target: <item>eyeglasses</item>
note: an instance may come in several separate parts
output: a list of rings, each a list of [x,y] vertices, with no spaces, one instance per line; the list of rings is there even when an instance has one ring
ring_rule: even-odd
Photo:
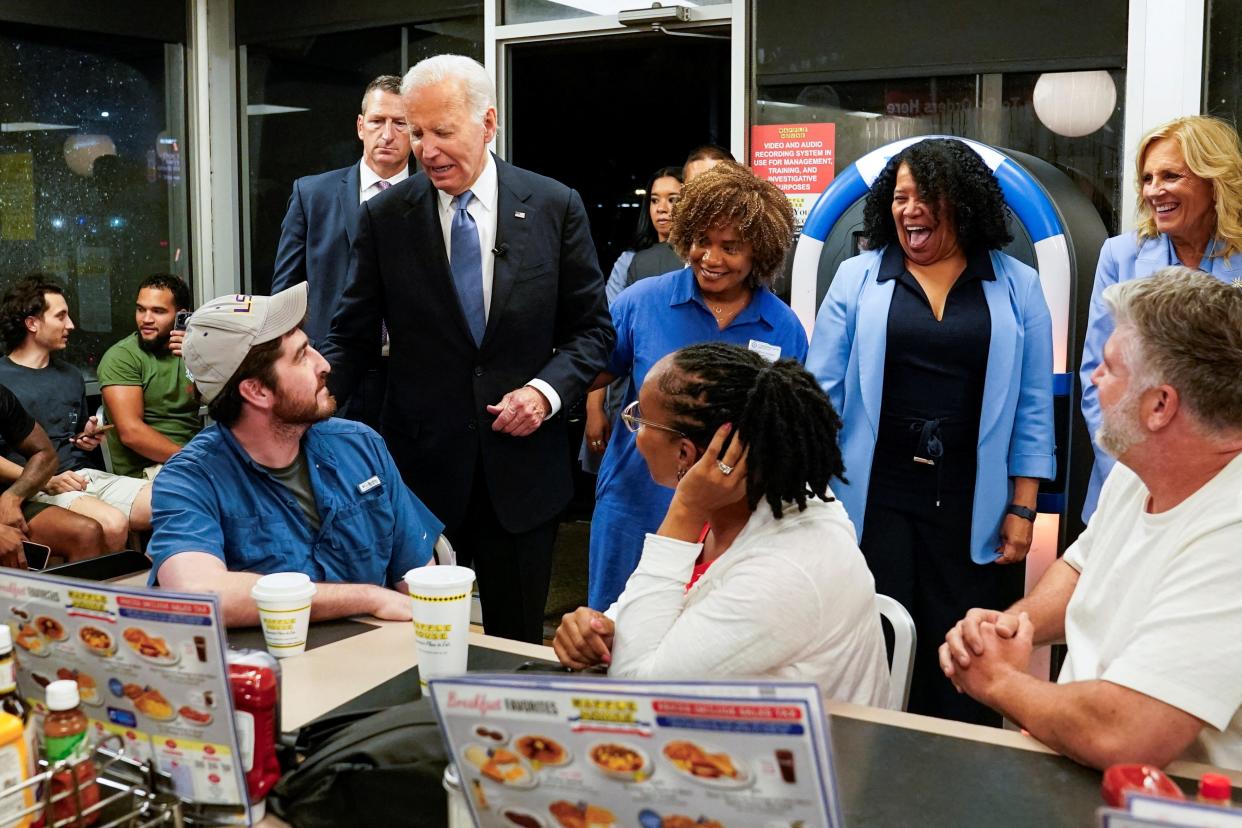
[[[640,426],[646,426],[676,434],[684,438],[689,439],[688,435],[674,428],[642,418],[638,399],[628,404],[621,414],[621,419],[629,431],[633,433],[638,432]]]

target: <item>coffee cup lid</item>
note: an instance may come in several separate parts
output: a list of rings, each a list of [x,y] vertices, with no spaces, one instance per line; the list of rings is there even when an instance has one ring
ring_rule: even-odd
[[[475,574],[473,570],[466,567],[451,565],[444,566],[437,565],[421,567],[409,570],[404,577],[406,584],[411,588],[436,589],[468,589],[473,583],[475,579]]]
[[[251,589],[251,596],[255,601],[272,600],[308,599],[315,594],[316,588],[306,573],[294,572],[267,574],[258,580]]]

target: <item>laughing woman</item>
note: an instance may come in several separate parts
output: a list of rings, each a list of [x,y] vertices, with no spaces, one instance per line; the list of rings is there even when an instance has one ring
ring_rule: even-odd
[[[971,607],[1008,606],[1022,595],[1025,557],[1031,544],[1039,479],[1054,476],[1051,321],[1036,271],[998,251],[1011,238],[1006,228],[1006,209],[998,181],[976,153],[960,140],[929,138],[895,154],[876,180],[865,203],[865,235],[872,249],[841,264],[819,311],[807,363],[845,421],[840,441],[849,480],[832,484],[856,529],[878,591],[900,601],[915,619],[918,644],[908,710],[978,723],[1000,724],[1000,716],[955,691],[938,668],[936,648],[950,627]]]

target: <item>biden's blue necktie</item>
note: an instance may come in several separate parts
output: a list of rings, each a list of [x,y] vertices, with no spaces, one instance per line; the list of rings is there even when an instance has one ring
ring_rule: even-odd
[[[482,281],[482,263],[476,222],[466,208],[474,196],[472,191],[468,190],[457,196],[450,236],[451,244],[451,269],[456,290],[465,316],[476,345],[481,344],[486,325]]]

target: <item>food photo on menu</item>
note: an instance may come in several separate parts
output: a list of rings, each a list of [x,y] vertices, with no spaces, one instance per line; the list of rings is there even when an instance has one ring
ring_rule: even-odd
[[[463,792],[481,826],[520,826],[524,828],[727,828],[796,828],[828,824],[821,784],[804,712],[789,705],[713,705],[703,716],[662,715],[676,710],[674,703],[656,699],[575,698],[572,693],[541,699],[503,697],[472,705],[485,716],[454,716],[451,696],[437,692],[437,707],[460,773]],[[793,725],[781,720],[791,709],[801,720]]]

